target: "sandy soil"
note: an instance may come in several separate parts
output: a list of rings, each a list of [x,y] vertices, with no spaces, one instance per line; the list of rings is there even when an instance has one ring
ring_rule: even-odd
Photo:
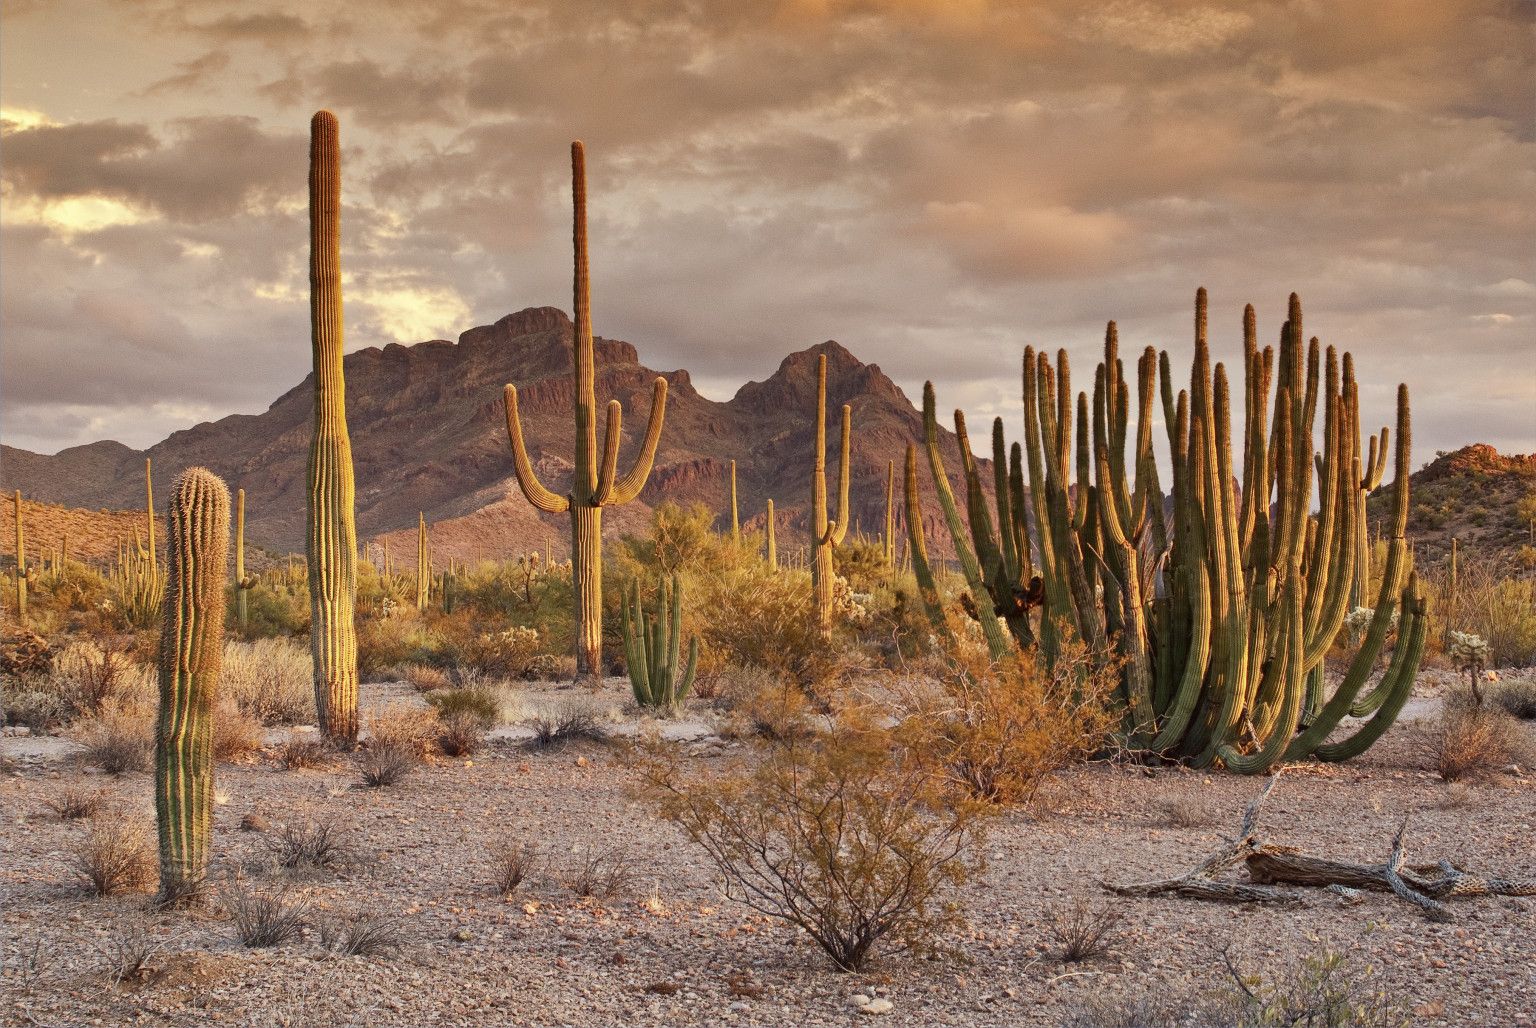
[[[219,768],[215,874],[278,882],[260,868],[267,833],[242,830],[241,820],[256,814],[273,825],[330,817],[343,824],[360,858],[351,867],[299,877],[293,887],[314,905],[304,939],[267,950],[244,950],[217,914],[150,914],[143,894],[93,900],[72,885],[64,860],[86,829],[56,818],[46,804],[69,786],[100,785],[152,825],[151,782],[142,774],[114,780],[74,768],[64,746],[28,739],[0,739],[8,767],[0,785],[5,973],[0,1020],[9,1025],[702,1025],[844,1025],[881,1019],[859,1015],[854,994],[889,998],[888,1025],[1053,1026],[1086,995],[1192,994],[1220,981],[1220,950],[1229,943],[1247,966],[1272,966],[1326,944],[1373,968],[1376,986],[1404,998],[1425,1025],[1512,1027],[1536,1024],[1536,899],[1460,900],[1455,924],[1433,924],[1389,896],[1369,894],[1355,907],[1322,892],[1295,908],[1232,907],[1177,899],[1123,900],[1127,917],[1107,959],[1065,967],[1053,958],[1040,916],[1048,906],[1082,896],[1104,903],[1099,880],[1130,881],[1181,872],[1221,842],[1258,784],[1223,773],[1092,766],[1049,784],[1041,812],[1012,811],[998,818],[989,843],[991,867],[966,890],[971,925],[944,958],[892,958],[868,975],[835,974],[803,937],[726,901],[694,846],[635,799],[613,749],[593,743],[536,754],[506,731],[471,760],[438,762],[389,789],[363,790],[350,763],[319,771],[281,771],[272,760]],[[1410,859],[1446,857],[1471,869],[1536,874],[1536,787],[1526,771],[1453,793],[1426,770],[1412,724],[1401,724],[1364,757],[1343,766],[1299,766],[1277,788],[1262,819],[1270,838],[1349,859],[1380,861],[1403,817],[1412,816]],[[319,944],[320,922],[361,910],[399,917],[407,944],[395,958],[330,957]],[[630,894],[610,900],[577,899],[561,882],[587,850],[621,847],[640,870]],[[547,855],[548,871],[522,893],[504,901],[490,890],[488,846],[506,839],[535,842]],[[114,939],[154,938],[150,980],[116,985],[106,973]],[[675,731],[695,759],[708,763],[732,743],[716,740],[703,713]],[[1181,798],[1205,806],[1209,824],[1170,827],[1163,805]],[[1409,713],[1426,717],[1438,704],[1431,687]],[[373,702],[406,694],[389,685],[368,689]],[[579,691],[533,689],[531,702]],[[611,682],[603,701],[619,706],[620,684]]]

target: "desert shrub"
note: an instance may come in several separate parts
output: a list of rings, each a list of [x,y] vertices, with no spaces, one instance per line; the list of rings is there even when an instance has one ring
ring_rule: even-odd
[[[252,888],[241,882],[234,882],[226,889],[221,899],[237,938],[246,948],[266,948],[282,944],[299,936],[310,908],[306,900],[294,897],[286,885],[276,888]]]
[[[1529,576],[1515,577],[1492,560],[1466,560],[1459,575],[1454,613],[1445,611],[1446,603],[1440,602],[1440,632],[1432,619],[1431,631],[1437,638],[1443,631],[1446,617],[1452,618],[1448,628],[1479,636],[1488,642],[1487,667],[1525,667],[1536,663],[1536,579]],[[1437,590],[1444,597],[1443,573],[1434,578]],[[1437,612],[1432,606],[1431,617]]]
[[[1195,827],[1208,825],[1214,820],[1211,805],[1198,796],[1190,794],[1179,794],[1159,799],[1153,804],[1154,818],[1159,825],[1167,827]]]
[[[530,663],[524,677],[529,680],[550,681],[569,681],[575,679],[577,672],[577,664],[574,655],[567,653],[543,653],[536,656]]]
[[[93,790],[75,787],[67,787],[56,797],[45,802],[59,820],[76,820],[94,817],[106,807],[110,800],[109,794],[103,790]]]
[[[528,723],[534,733],[530,744],[538,749],[562,748],[576,741],[602,741],[606,738],[601,729],[601,722],[597,712],[591,705],[578,702],[553,703],[536,711]]]
[[[327,817],[285,824],[266,835],[264,841],[271,860],[274,865],[285,870],[331,870],[355,862],[356,852],[346,830],[336,819]]]
[[[478,751],[485,739],[485,729],[483,723],[472,715],[465,713],[456,713],[440,719],[440,730],[436,740],[437,749],[444,755],[450,757],[464,757],[471,756]]]
[[[287,725],[313,723],[316,716],[314,704],[312,659],[309,650],[289,639],[265,638],[250,642],[230,641],[225,644],[219,687],[222,694],[231,700],[241,712],[267,725]]]
[[[226,701],[218,704],[214,711],[212,721],[212,747],[214,760],[227,763],[241,762],[248,759],[262,748],[264,739],[262,723],[253,716],[238,709],[233,703]]]
[[[246,640],[303,638],[309,634],[311,608],[306,574],[300,566],[290,576],[285,569],[273,569],[259,576],[254,587],[247,592],[247,621],[242,626],[234,615],[235,603],[231,599],[227,624],[228,630]]]
[[[367,736],[359,756],[359,768],[365,785],[375,788],[397,784],[433,754],[440,729],[439,721],[434,711],[392,706],[368,719]]]
[[[372,912],[364,912],[323,922],[320,926],[320,939],[322,947],[339,956],[387,957],[398,954],[404,945],[405,937],[402,925],[398,919]]]
[[[515,625],[497,629],[485,629],[475,626],[459,646],[455,663],[461,667],[472,668],[492,677],[508,679],[525,677],[544,645],[541,633],[534,627]]]
[[[612,898],[628,891],[636,874],[633,864],[622,849],[616,847],[602,850],[586,849],[570,873],[566,883],[573,893],[581,897]]]
[[[93,717],[77,726],[76,740],[83,746],[79,758],[83,763],[98,767],[112,775],[148,770],[152,764],[154,740],[153,712],[149,709],[115,700],[109,702]]]
[[[1444,781],[1453,782],[1492,774],[1509,764],[1527,758],[1530,745],[1519,722],[1500,708],[1482,706],[1459,694],[1447,696],[1440,718],[1426,732],[1426,743],[1435,769]]]
[[[0,698],[4,707],[4,724],[22,726],[37,734],[41,734],[62,726],[74,716],[74,708],[67,698],[44,681],[7,675],[0,678]]]
[[[1124,919],[1123,911],[1111,905],[1096,905],[1080,898],[1069,904],[1053,904],[1045,909],[1041,923],[1056,945],[1056,958],[1065,963],[1074,963],[1097,959],[1108,954],[1116,930]]]
[[[416,748],[406,741],[395,739],[375,739],[366,744],[359,757],[359,769],[364,784],[371,788],[379,788],[397,784],[420,765],[421,758]]]
[[[1530,678],[1504,680],[1492,692],[1493,702],[1512,716],[1522,720],[1536,720],[1536,679]]]
[[[1049,671],[1028,652],[1012,653],[993,663],[984,648],[962,637],[947,646],[932,666],[939,689],[911,688],[907,691],[909,711],[898,734],[915,759],[977,799],[998,803],[1029,802],[1045,777],[1100,750],[1120,715],[1106,701],[1118,686],[1118,667],[1090,660],[1086,647],[1074,642],[1065,643]]]
[[[438,690],[425,695],[426,702],[437,712],[439,718],[445,720],[460,716],[468,717],[485,730],[495,727],[501,721],[501,701],[496,689],[484,686],[471,686]]]
[[[676,756],[657,750],[643,766],[645,780],[664,817],[679,824],[721,873],[729,898],[805,931],[842,971],[857,971],[879,952],[927,946],[958,914],[943,896],[981,865],[982,805],[948,791],[931,773],[902,760],[887,733],[847,724],[832,733],[761,747],[757,766],[739,765],[726,773],[685,769]]]
[[[288,770],[324,768],[331,765],[337,756],[336,748],[329,740],[317,734],[304,733],[295,735],[286,740],[278,747],[277,758],[280,765]]]
[[[541,861],[537,850],[531,843],[506,840],[495,845],[489,852],[492,883],[499,896],[507,896],[513,894],[541,867]]]
[[[805,737],[815,731],[814,712],[801,686],[779,674],[764,668],[743,669],[722,687],[721,701],[731,710],[728,731],[737,736],[755,736],[770,740],[785,740]]]
[[[91,819],[84,835],[73,845],[66,858],[67,865],[85,887],[96,896],[106,897],[129,891],[139,891],[152,885],[157,879],[156,852],[147,832],[139,821],[115,816],[98,816]]]
[[[148,924],[138,923],[114,930],[102,944],[101,951],[105,961],[105,976],[115,985],[146,982],[157,976],[151,962],[166,948],[167,939],[151,934]]]
[[[144,671],[139,668],[119,638],[109,637],[100,643],[88,640],[75,641],[62,649],[55,659],[53,675],[56,689],[71,702],[77,715],[92,716],[125,691],[137,692],[143,689]]]
[[[388,617],[359,620],[357,629],[359,675],[368,681],[387,668],[414,663],[433,663],[443,641],[411,607]]]
[[[425,693],[450,688],[453,684],[452,679],[446,671],[428,664],[418,663],[405,664],[397,670],[400,677],[418,691]]]

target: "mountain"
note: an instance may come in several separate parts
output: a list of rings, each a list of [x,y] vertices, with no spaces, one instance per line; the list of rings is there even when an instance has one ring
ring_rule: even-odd
[[[1420,562],[1439,560],[1449,549],[1451,537],[1456,537],[1462,555],[1499,558],[1532,541],[1532,525],[1519,509],[1522,499],[1536,496],[1536,455],[1502,455],[1487,444],[1473,444],[1451,452],[1443,452],[1411,477],[1408,535],[1413,539]],[[1380,531],[1381,520],[1390,512],[1391,488],[1383,487],[1369,500],[1370,520],[1375,531]]]
[[[362,349],[345,356],[347,409],[356,478],[356,510],[360,540],[388,535],[401,566],[414,562],[414,530],[419,510],[431,521],[437,556],[511,555],[530,549],[563,553],[568,545],[566,518],[539,514],[522,496],[513,476],[502,398],[503,384],[517,384],[529,451],[546,486],[563,493],[571,480],[573,436],[571,358],[575,332],[569,317],[555,308],[529,308],[447,340]],[[664,372],[670,392],[655,470],[636,504],[609,510],[604,521],[610,533],[642,529],[654,507],[665,501],[705,503],[728,519],[730,459],[737,460],[740,514],[747,525],[760,525],[766,499],[776,501],[781,553],[794,553],[809,501],[816,359],[828,356],[829,466],[836,469],[839,407],[852,406],[851,480],[854,521],[872,536],[883,526],[887,460],[902,462],[906,443],[921,437],[921,415],[878,366],[864,364],[835,341],[791,353],[767,381],[747,383],[724,404],[699,395],[685,370]],[[79,508],[143,508],[145,458],[151,458],[156,498],[167,496],[172,479],[186,466],[204,465],[247,494],[247,538],[251,544],[282,552],[304,547],[305,473],[312,415],[312,375],[256,415],[235,415],[180,431],[141,452],[111,441],[73,447],[51,456],[0,446],[0,490],[20,489],[27,499]],[[594,342],[599,406],[616,397],[625,405],[620,468],[629,467],[644,430],[652,382],[657,373],[641,365],[634,345],[600,337]],[[930,484],[924,487],[932,543],[945,542]],[[947,460],[952,476],[959,466],[954,437],[946,432]]]

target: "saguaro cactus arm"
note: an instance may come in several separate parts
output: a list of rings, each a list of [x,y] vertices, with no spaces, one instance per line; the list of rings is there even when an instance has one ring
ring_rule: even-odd
[[[514,457],[514,471],[519,485],[526,498],[539,510],[549,513],[563,513],[569,510],[570,503],[569,497],[558,495],[549,490],[539,481],[527,451],[521,427],[516,387],[508,383],[504,388],[507,430]]]
[[[647,429],[634,465],[628,473],[620,478],[606,502],[610,505],[627,503],[636,499],[643,488],[653,467],[664,420],[668,388],[665,377],[657,376],[653,384],[652,401]]]

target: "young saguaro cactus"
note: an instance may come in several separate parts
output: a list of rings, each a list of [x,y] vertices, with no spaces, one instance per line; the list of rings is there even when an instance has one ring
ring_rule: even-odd
[[[829,518],[825,467],[826,433],[826,392],[827,362],[825,353],[818,356],[814,460],[812,482],[811,546],[813,551],[812,578],[818,630],[824,638],[831,635],[835,576],[834,549],[846,536],[849,520],[851,409],[846,403],[841,409],[841,439],[838,476],[838,504],[835,518]]]
[[[23,503],[20,491],[16,490],[14,494],[14,513],[16,552],[15,585],[15,597],[17,608],[18,623],[24,626],[27,622],[27,574],[25,554],[25,543],[23,523]]]
[[[237,619],[242,628],[246,626],[248,621],[248,594],[256,586],[257,578],[246,575],[245,566],[244,526],[245,522],[245,491],[240,488],[237,492],[236,509],[235,549],[235,584],[237,608]]]
[[[311,634],[316,705],[322,731],[336,741],[352,744],[358,731],[358,686],[355,612],[357,543],[354,517],[355,487],[350,441],[346,423],[343,366],[343,324],[339,248],[340,202],[339,127],[334,114],[321,110],[311,121],[310,179],[310,268],[312,340],[314,371],[314,426],[307,467],[307,563],[312,612]]]
[[[740,525],[737,490],[737,470],[736,461],[732,459],[729,466],[730,482],[731,540],[733,545],[740,545]]]
[[[159,702],[156,731],[155,790],[160,860],[160,895],[163,902],[177,902],[195,898],[206,874],[213,802],[212,711],[221,665],[225,612],[229,522],[229,495],[224,483],[207,469],[194,467],[182,473],[175,482],[168,514],[167,562],[168,577],[158,658]]]
[[[416,604],[419,611],[426,611],[430,605],[431,579],[430,554],[427,527],[423,513],[419,512],[417,548]]]
[[[526,498],[541,512],[570,514],[578,676],[602,676],[602,562],[601,511],[606,506],[621,505],[636,499],[652,469],[664,419],[667,391],[666,379],[658,375],[654,382],[649,424],[632,469],[621,478],[617,473],[623,408],[618,400],[610,400],[600,461],[597,437],[595,377],[587,238],[585,161],[583,144],[577,140],[571,147],[573,210],[574,281],[573,285],[574,335],[573,357],[575,441],[575,473],[569,494],[562,496],[549,490],[538,479],[524,441],[515,386],[507,383],[504,390],[507,424],[517,480]]]
[[[765,545],[766,549],[766,561],[770,570],[778,571],[778,560],[776,542],[776,518],[774,501],[770,498],[766,503],[765,523],[766,533]]]
[[[647,616],[642,604],[637,583],[633,583],[622,611],[622,627],[628,674],[637,704],[665,713],[672,713],[680,709],[692,687],[699,654],[699,643],[697,635],[690,640],[686,666],[681,659],[682,615],[682,591],[679,577],[674,574],[669,582],[664,578],[659,585],[657,614]]]

